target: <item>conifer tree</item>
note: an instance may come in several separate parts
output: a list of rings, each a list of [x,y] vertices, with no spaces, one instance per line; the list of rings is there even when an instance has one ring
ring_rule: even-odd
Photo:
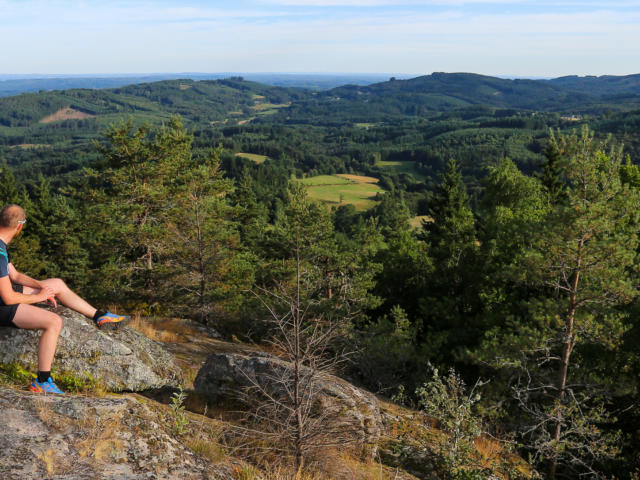
[[[423,223],[423,238],[427,244],[427,253],[433,265],[431,276],[424,290],[425,294],[421,299],[421,312],[423,319],[423,326],[421,336],[435,356],[450,353],[454,345],[469,344],[465,339],[473,338],[477,335],[471,323],[472,313],[476,307],[475,290],[475,257],[478,248],[474,216],[468,204],[469,199],[455,160],[451,159],[448,163],[430,203],[429,214],[431,220]]]
[[[220,310],[234,301],[242,288],[248,288],[253,277],[251,263],[247,257],[239,255],[239,237],[230,219],[233,213],[227,202],[226,195],[232,190],[232,182],[224,178],[220,166],[220,148],[203,159],[194,159],[184,164],[176,180],[177,185],[173,193],[167,223],[169,240],[158,245],[158,260],[166,275],[166,283],[161,287],[168,298],[172,298],[172,308],[176,309],[176,314],[189,315],[204,323],[211,321],[214,307]]]
[[[549,140],[543,152],[546,161],[543,165],[542,182],[547,191],[551,203],[555,203],[560,200],[564,189],[564,181],[563,174],[565,166],[563,163],[563,157],[556,136],[551,129],[549,136]]]
[[[548,477],[586,475],[598,476],[594,464],[615,453],[615,436],[608,436],[601,427],[611,420],[604,409],[602,390],[594,381],[595,377],[581,366],[593,348],[615,349],[625,331],[624,310],[619,308],[639,295],[633,279],[637,256],[638,242],[637,234],[640,197],[637,190],[621,181],[622,150],[610,147],[609,141],[598,142],[586,127],[581,133],[557,137],[557,145],[565,167],[566,187],[558,202],[530,234],[530,245],[518,261],[520,279],[537,293],[520,301],[528,304],[529,316],[490,333],[496,363],[520,371],[519,382],[515,387],[516,397],[529,423],[523,429],[523,437],[534,453],[534,460],[548,468]],[[512,346],[515,350],[512,357],[507,352]]]
[[[29,221],[28,236],[37,239],[41,256],[45,266],[45,271],[40,274],[44,277],[62,277],[75,288],[82,288],[87,282],[87,274],[88,254],[81,242],[81,232],[90,227],[78,217],[78,213],[71,205],[68,199],[61,194],[52,192],[50,181],[41,176],[33,189],[32,199],[29,203]]]
[[[183,126],[180,117],[172,117],[168,123],[153,133],[147,125],[134,128],[132,120],[109,128],[105,133],[106,145],[96,144],[107,165],[106,169],[100,172],[89,172],[93,177],[95,187],[92,192],[93,218],[100,228],[93,235],[95,247],[102,249],[103,255],[97,262],[103,267],[99,273],[101,286],[112,295],[117,292],[121,297],[123,291],[137,292],[136,298],[144,290],[147,302],[155,302],[161,295],[153,289],[161,272],[155,268],[159,249],[167,240],[167,223],[175,190],[178,186],[179,173],[190,160],[193,137]]]

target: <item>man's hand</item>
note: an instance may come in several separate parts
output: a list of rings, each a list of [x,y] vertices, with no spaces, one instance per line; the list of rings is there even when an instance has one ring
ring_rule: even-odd
[[[56,306],[55,298],[55,294],[52,288],[47,286],[43,286],[39,293],[35,294],[35,295],[38,300],[38,302],[43,302],[48,301],[52,302],[53,305]]]

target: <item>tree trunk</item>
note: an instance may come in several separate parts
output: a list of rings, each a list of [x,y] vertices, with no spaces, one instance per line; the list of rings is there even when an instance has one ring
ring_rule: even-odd
[[[204,259],[204,244],[202,236],[202,232],[198,205],[197,202],[195,206],[197,235],[198,255],[198,272],[200,277],[199,286],[199,299],[200,321],[201,323],[205,323],[206,318],[205,311],[206,303],[205,299],[206,285],[206,274],[205,269],[206,267]]]
[[[294,410],[296,417],[295,448],[295,479],[300,480],[303,466],[303,447],[302,443],[303,431],[302,403],[300,397],[300,377],[301,373],[300,356],[301,315],[300,306],[300,242],[299,233],[298,235],[296,249],[296,299],[294,325]]]
[[[565,395],[570,358],[574,344],[574,330],[575,314],[577,309],[578,293],[578,289],[580,278],[580,272],[582,257],[582,249],[584,245],[584,238],[578,241],[578,247],[576,259],[576,265],[571,283],[569,303],[565,321],[565,327],[563,339],[563,347],[561,357],[561,363],[558,374],[556,405],[556,410],[557,418],[554,429],[553,441],[554,453],[549,466],[549,479],[554,480],[556,475],[558,460],[559,442],[561,437],[562,427],[562,415],[561,410]]]

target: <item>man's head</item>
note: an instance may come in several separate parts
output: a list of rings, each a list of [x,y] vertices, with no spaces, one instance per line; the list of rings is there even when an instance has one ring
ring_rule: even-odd
[[[11,238],[15,237],[22,229],[24,224],[26,223],[26,215],[24,209],[18,205],[14,204],[8,204],[0,210],[0,231],[11,235]]]

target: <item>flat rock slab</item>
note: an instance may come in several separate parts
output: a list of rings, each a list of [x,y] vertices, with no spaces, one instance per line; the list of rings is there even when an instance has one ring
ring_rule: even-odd
[[[218,353],[210,355],[198,373],[194,383],[195,391],[208,397],[237,399],[242,396],[242,391],[257,385],[270,392],[284,394],[285,383],[279,379],[287,378],[293,370],[292,364],[267,354],[256,352],[252,354],[226,353]],[[326,421],[339,431],[343,430],[356,443],[366,446],[374,446],[378,441],[383,428],[383,423],[379,403],[375,395],[363,390],[336,376],[325,374],[318,374],[313,389],[317,391],[312,400],[313,406],[311,410],[327,414]]]
[[[5,480],[52,479],[79,480],[234,480],[231,472],[224,466],[218,466],[198,457],[168,433],[165,427],[167,420],[131,396],[114,396],[95,398],[76,395],[40,395],[0,386],[0,479]]]
[[[165,387],[176,386],[183,383],[182,371],[175,362],[172,355],[167,352],[160,343],[151,340],[135,330],[125,327],[115,331],[102,331],[82,315],[65,308],[54,310],[63,318],[64,324],[59,340],[53,367],[54,372],[62,372],[71,373],[81,378],[86,378],[86,371],[109,391],[140,391]],[[11,328],[0,328],[0,363],[9,364],[16,363],[35,373],[37,365],[37,349],[40,332]]]

